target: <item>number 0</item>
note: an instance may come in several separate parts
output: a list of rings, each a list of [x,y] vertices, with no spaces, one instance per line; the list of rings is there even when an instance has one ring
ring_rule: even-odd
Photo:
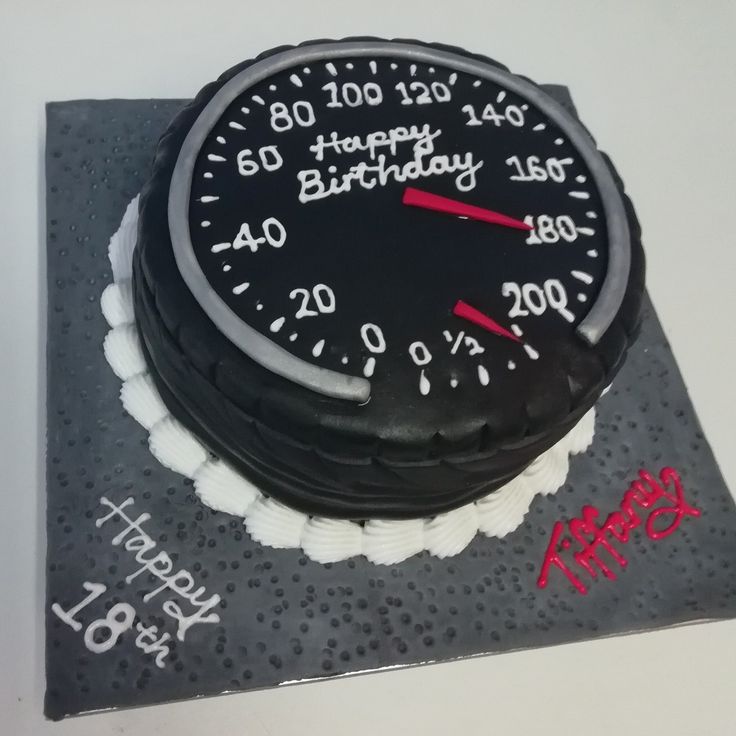
[[[381,329],[377,325],[370,323],[366,323],[361,328],[361,336],[365,345],[370,352],[375,353],[383,353],[386,349],[386,343]]]

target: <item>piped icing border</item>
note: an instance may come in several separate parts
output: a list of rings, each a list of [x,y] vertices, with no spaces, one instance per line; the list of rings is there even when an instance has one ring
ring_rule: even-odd
[[[519,528],[536,494],[546,495],[556,492],[564,483],[568,473],[570,455],[585,452],[594,436],[595,408],[591,409],[567,435],[528,466],[525,471],[501,488],[474,502],[434,517],[405,520],[370,519],[364,523],[306,515],[266,496],[253,484],[207,450],[198,439],[168,412],[148,372],[135,322],[131,283],[133,253],[137,238],[138,202],[138,196],[129,203],[119,228],[110,240],[108,252],[114,281],[106,287],[101,298],[102,313],[111,328],[104,340],[104,354],[109,365],[122,382],[120,397],[125,410],[149,433],[149,449],[162,465],[193,480],[196,494],[209,508],[242,517],[246,530],[255,541],[274,548],[301,548],[308,557],[320,563],[335,562],[362,555],[375,564],[396,564],[424,550],[441,559],[459,554],[479,532],[488,536],[502,537]]]

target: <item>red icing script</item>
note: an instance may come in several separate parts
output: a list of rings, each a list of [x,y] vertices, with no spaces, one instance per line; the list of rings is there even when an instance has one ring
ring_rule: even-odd
[[[587,589],[578,575],[582,570],[595,579],[600,571],[607,579],[616,579],[615,573],[600,555],[602,551],[623,569],[628,565],[627,560],[614,545],[614,542],[627,543],[632,531],[643,524],[645,533],[653,540],[660,540],[672,534],[686,516],[699,517],[702,513],[686,501],[681,480],[674,468],[666,467],[660,471],[659,480],[643,469],[639,473],[639,479],[633,482],[624,494],[619,509],[608,515],[603,523],[599,523],[600,511],[591,505],[583,506],[580,518],[575,518],[567,522],[567,530],[563,522],[557,521],[554,525],[537,584],[541,589],[548,585],[550,571],[556,567],[582,595],[587,594]],[[577,548],[571,554],[568,563],[561,556],[572,549],[574,544]]]

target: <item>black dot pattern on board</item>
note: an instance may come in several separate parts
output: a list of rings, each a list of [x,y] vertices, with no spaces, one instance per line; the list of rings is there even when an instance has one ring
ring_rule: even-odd
[[[101,347],[107,327],[99,308],[100,293],[111,279],[106,246],[127,205],[145,181],[158,138],[182,102],[168,100],[52,103],[48,108],[47,187],[48,269],[48,403],[47,714],[51,717],[95,709],[158,702],[383,667],[551,644],[675,624],[686,620],[734,616],[736,604],[736,514],[653,310],[648,306],[640,338],[609,393],[600,402],[595,443],[584,455],[573,459],[567,483],[555,495],[536,499],[519,530],[502,540],[477,537],[461,555],[444,561],[422,554],[393,567],[373,566],[361,558],[331,565],[313,564],[299,550],[266,549],[250,539],[239,520],[200,505],[191,483],[164,468],[149,454],[145,432],[122,408],[119,400],[120,382],[105,362]],[[604,514],[615,509],[640,467],[656,472],[669,464],[682,474],[687,498],[703,512],[700,519],[685,519],[676,533],[656,543],[638,531],[620,549],[630,564],[624,571],[609,559],[618,579],[584,579],[590,593],[581,597],[561,575],[553,574],[546,590],[535,585],[553,522],[578,515],[583,504],[593,503]],[[174,621],[162,609],[165,593],[143,602],[159,581],[143,573],[128,583],[124,579],[138,569],[131,553],[110,543],[120,524],[94,525],[104,513],[98,502],[103,495],[117,502],[134,496],[136,512],[152,514],[144,529],[208,594],[220,594],[219,623],[194,625],[179,642]],[[117,602],[133,605],[137,622],[171,635],[164,669],[135,645],[135,628],[124,633],[109,651],[96,655],[83,646],[84,626],[104,617]],[[83,630],[77,633],[50,612],[55,601],[66,611],[84,598],[83,581],[106,584],[108,590],[77,615]]]

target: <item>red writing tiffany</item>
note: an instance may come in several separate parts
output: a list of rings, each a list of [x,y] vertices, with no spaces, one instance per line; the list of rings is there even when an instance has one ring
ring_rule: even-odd
[[[614,542],[626,543],[631,532],[643,524],[645,533],[653,540],[660,540],[672,534],[679,526],[685,516],[700,517],[700,511],[685,500],[681,479],[673,468],[666,467],[660,471],[659,480],[645,470],[639,471],[639,479],[633,482],[624,494],[619,509],[608,515],[603,523],[599,523],[600,511],[591,505],[583,506],[580,518],[575,518],[567,522],[567,530],[563,522],[557,521],[554,526],[537,583],[540,588],[546,587],[553,567],[558,568],[581,594],[586,595],[587,589],[578,575],[581,570],[596,578],[599,571],[608,579],[615,579],[616,575],[607,562],[608,557],[623,568],[629,563],[615,546]],[[574,544],[577,548],[567,563],[562,554],[571,550]],[[601,551],[608,554],[605,559],[600,556]]]

